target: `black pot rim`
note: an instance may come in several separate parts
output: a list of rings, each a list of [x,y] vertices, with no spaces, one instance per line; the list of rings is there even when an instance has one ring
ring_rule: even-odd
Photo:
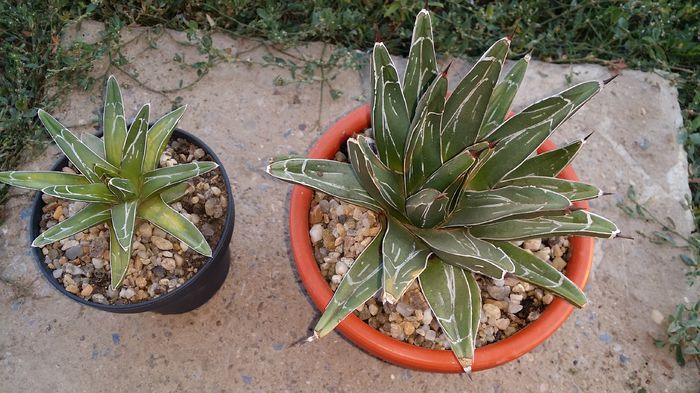
[[[45,205],[41,197],[42,193],[37,191],[32,205],[31,216],[29,226],[30,246],[35,257],[35,261],[43,275],[51,284],[55,288],[64,295],[81,304],[106,311],[113,311],[121,313],[130,313],[152,311],[160,306],[169,302],[175,297],[181,294],[209,269],[213,261],[221,252],[228,252],[228,248],[233,231],[235,218],[234,199],[229,179],[223,164],[211,148],[199,138],[192,134],[176,127],[171,138],[183,138],[203,149],[212,159],[217,164],[223,178],[228,198],[225,224],[221,236],[210,257],[194,275],[180,286],[165,294],[158,297],[137,303],[125,304],[102,304],[89,301],[67,291],[52,274],[44,262],[44,257],[40,247],[32,247],[31,243],[35,237],[39,235],[39,224],[35,217],[41,217],[41,213],[36,213]],[[63,155],[52,165],[51,170],[61,170],[68,162],[67,156]],[[101,136],[101,132],[96,135]]]

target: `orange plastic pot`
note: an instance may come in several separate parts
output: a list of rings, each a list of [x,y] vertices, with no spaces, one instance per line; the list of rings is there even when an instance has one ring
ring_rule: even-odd
[[[452,352],[447,350],[434,350],[422,348],[398,341],[381,333],[351,314],[336,328],[342,335],[367,352],[386,361],[405,367],[426,371],[450,373],[464,372]],[[515,334],[498,342],[476,349],[473,371],[489,369],[516,359],[530,351],[548,338],[559,328],[575,308],[559,298],[555,298],[536,321],[532,322]],[[324,310],[333,294],[322,275],[315,259],[309,235],[309,212],[313,194],[311,189],[296,185],[292,191],[290,213],[290,233],[292,249],[298,271],[304,285],[314,303],[320,310]],[[331,159],[349,137],[370,127],[370,107],[366,105],[353,111],[339,120],[321,137],[308,154],[309,158]],[[593,238],[572,237],[570,241],[572,254],[567,267],[567,276],[581,288],[585,286],[592,266]],[[558,176],[565,179],[578,180],[572,168],[568,167]],[[538,153],[556,149],[555,144],[548,140],[538,149]],[[575,203],[579,207],[588,209],[588,203],[584,201]]]

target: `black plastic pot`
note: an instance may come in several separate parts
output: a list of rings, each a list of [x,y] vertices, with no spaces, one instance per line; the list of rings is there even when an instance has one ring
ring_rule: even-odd
[[[138,303],[114,305],[95,303],[84,299],[69,292],[52,276],[52,272],[44,261],[45,257],[39,247],[32,248],[36,263],[44,276],[55,288],[66,296],[79,303],[102,310],[115,313],[137,313],[150,311],[162,314],[175,314],[187,312],[193,310],[207,302],[217,291],[222,285],[226,277],[230,266],[229,245],[232,236],[234,224],[234,199],[229,180],[223,165],[217,156],[202,140],[183,130],[176,129],[172,137],[185,139],[205,150],[219,166],[229,198],[227,206],[226,221],[221,237],[213,250],[211,258],[205,262],[198,272],[181,286],[167,293],[156,298]],[[44,203],[41,197],[41,193],[37,192],[32,208],[29,232],[31,237],[30,242],[40,234],[39,227]],[[63,157],[50,169],[59,171],[68,164],[67,158]]]

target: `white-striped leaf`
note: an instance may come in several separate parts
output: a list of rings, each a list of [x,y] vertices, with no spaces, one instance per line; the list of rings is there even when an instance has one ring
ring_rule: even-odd
[[[447,77],[443,74],[437,78],[420,99],[416,109],[416,114],[411,125],[404,161],[404,178],[406,185],[406,195],[410,195],[417,191],[427,178],[442,165],[440,142],[440,129],[443,109],[445,102],[444,98],[446,93],[447,85]]]
[[[380,252],[380,248],[384,234],[383,229],[356,259],[343,278],[314,329],[315,336],[322,337],[329,333],[356,308],[363,304],[380,290],[382,285],[382,258]]]
[[[494,278],[502,279],[506,272],[514,272],[514,266],[509,257],[501,250],[489,243],[473,236],[465,229],[416,229],[415,233],[431,248],[436,255],[449,264]]]
[[[266,169],[267,173],[279,179],[309,187],[354,204],[376,211],[381,209],[380,205],[367,193],[360,183],[350,164],[329,160],[298,158],[288,158],[271,162]]]
[[[403,180],[402,176],[386,167],[382,163],[372,150],[364,136],[360,135],[355,139],[351,139],[347,141],[348,157],[353,167],[354,171],[365,190],[377,200],[382,201],[388,206],[398,212],[404,211]]]
[[[143,165],[146,146],[146,139],[148,128],[150,105],[146,104],[140,109],[130,127],[127,136],[124,147],[123,158],[121,164],[121,170],[120,174],[124,177],[129,179],[135,183],[138,183],[140,177],[143,172]]]
[[[209,258],[212,254],[211,248],[206,239],[196,226],[186,218],[166,204],[157,194],[139,205],[138,210],[138,216],[146,220],[180,240],[197,252]]]
[[[39,108],[38,115],[43,124],[59,148],[80,172],[92,182],[100,182],[100,178],[95,172],[94,167],[98,164],[112,172],[117,173],[119,170],[111,165],[90,149],[77,137],[49,114]]]
[[[546,122],[531,127],[509,137],[497,144],[492,155],[487,158],[465,185],[465,189],[478,191],[491,189],[512,170],[519,165],[543,143],[550,133],[551,129],[551,122]]]
[[[13,186],[23,188],[35,190],[40,190],[47,187],[57,185],[83,185],[90,184],[89,180],[84,176],[61,172],[47,171],[9,171],[7,172],[0,172],[0,182]]]
[[[586,298],[583,292],[569,279],[551,265],[532,254],[508,242],[500,241],[493,244],[502,249],[513,261],[515,265],[514,275],[523,280],[548,290],[561,297],[576,307],[583,307],[586,303]]]
[[[138,196],[136,187],[134,183],[128,179],[122,178],[111,178],[107,185],[109,189],[113,194],[118,196],[119,200],[124,201],[128,201],[134,199]]]
[[[446,217],[450,199],[447,193],[429,188],[424,188],[419,191],[407,199],[406,204],[406,215],[413,225],[423,228],[428,228],[433,227],[442,222]]]
[[[455,209],[445,222],[445,227],[468,226],[481,224],[520,214],[562,210],[571,206],[571,201],[558,193],[552,191],[531,186],[510,186],[493,190],[481,191],[467,191],[463,192]]]
[[[111,273],[110,285],[112,289],[118,288],[122,283],[128,270],[132,248],[131,242],[130,241],[126,249],[122,248],[116,236],[114,228],[110,224],[109,228],[110,236],[110,275]]]
[[[496,187],[520,186],[523,187],[531,186],[552,191],[562,195],[572,201],[576,201],[596,198],[602,195],[602,191],[598,188],[590,184],[551,177],[541,176],[529,176],[502,181]]]
[[[529,176],[536,176],[555,177],[573,160],[585,142],[585,138],[574,142],[561,148],[549,151],[529,158],[511,172],[505,176],[505,179],[511,179]]]
[[[112,224],[116,238],[119,244],[123,250],[128,250],[131,244],[133,235],[138,201],[128,201],[113,206],[111,210]]]
[[[127,134],[126,122],[123,104],[122,95],[117,80],[113,75],[108,78],[105,96],[105,100],[103,116],[104,144],[106,159],[109,163],[116,167],[120,167],[122,158],[122,154]]]
[[[491,96],[498,79],[503,63],[508,52],[510,42],[508,38],[503,38],[492,45],[461,81],[450,96],[445,104],[441,130],[441,145],[443,161],[447,161],[472,144],[478,139],[481,125]]]
[[[81,139],[84,144],[101,158],[104,159],[106,158],[105,153],[105,148],[104,143],[102,139],[90,133],[85,132],[81,134]]]
[[[430,14],[428,10],[424,9],[418,13],[414,26],[407,64],[403,80],[403,90],[409,114],[412,119],[417,112],[415,109],[418,101],[438,73]]]
[[[489,101],[484,118],[478,135],[487,135],[498,126],[503,123],[510,108],[526,72],[530,59],[530,54],[516,62],[501,82],[496,85]]]
[[[393,304],[397,302],[413,282],[426,267],[427,260],[431,253],[429,248],[398,221],[389,216],[387,224],[387,229],[382,244],[383,273],[382,277],[383,299]]]
[[[596,214],[585,211],[576,211],[564,216],[506,220],[472,227],[469,231],[476,237],[489,240],[524,240],[534,238],[557,236],[572,235],[605,238],[614,238],[619,232],[617,226],[610,221]]]
[[[43,188],[42,192],[46,194],[65,199],[79,201],[94,202],[113,203],[117,201],[116,197],[104,183],[93,183],[92,184],[80,185],[67,185],[51,186]]]
[[[159,163],[160,158],[169,141],[176,126],[186,110],[186,106],[182,106],[165,115],[158,120],[148,131],[146,139],[146,150],[143,162],[143,172],[151,171],[157,168]]]
[[[426,269],[419,278],[421,289],[434,315],[450,343],[450,348],[466,373],[471,372],[475,350],[475,342],[480,321],[481,301],[480,291],[476,280],[471,272],[444,262],[437,258],[431,258]]]
[[[403,160],[406,141],[409,129],[410,121],[406,104],[396,69],[386,47],[381,43],[375,43],[372,59],[372,68],[374,88],[373,93],[372,124],[379,157],[383,163],[391,169],[399,172],[403,171]]]
[[[217,168],[219,164],[209,161],[194,162],[167,167],[159,168],[145,174],[140,196],[142,199],[149,197],[158,191],[166,187],[203,174],[208,172]]]
[[[53,226],[42,233],[32,242],[32,247],[40,247],[61,240],[110,219],[110,211],[111,205],[107,204],[96,203],[90,204],[75,214]]]
[[[179,200],[183,197],[188,194],[188,191],[191,186],[188,182],[183,182],[168,187],[160,191],[158,194],[165,204],[170,204]]]
[[[475,152],[471,151],[471,147],[461,152],[445,163],[429,176],[422,187],[423,188],[432,188],[438,190],[443,191],[458,178],[467,172],[476,160],[474,157]]]

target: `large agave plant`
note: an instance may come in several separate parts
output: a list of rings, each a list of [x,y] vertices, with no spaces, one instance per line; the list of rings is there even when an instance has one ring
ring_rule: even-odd
[[[553,267],[515,245],[511,241],[559,235],[575,235],[611,238],[619,233],[615,224],[596,214],[574,209],[571,202],[601,196],[600,190],[592,185],[559,179],[555,177],[574,157],[585,141],[580,140],[548,153],[532,156],[535,151],[555,129],[601,89],[603,83],[595,81],[578,84],[556,95],[534,103],[508,119],[504,120],[525,73],[530,58],[519,60],[498,84],[499,76],[509,49],[509,38],[498,40],[480,59],[446,99],[448,92],[446,72],[438,73],[429,12],[424,10],[417,15],[408,62],[402,83],[386,47],[381,43],[375,44],[372,56],[373,99],[371,116],[375,147],[369,137],[360,135],[347,141],[350,164],[327,160],[290,158],[272,160],[267,173],[280,179],[310,187],[379,213],[384,227],[354,263],[343,279],[314,330],[315,338],[326,335],[351,312],[381,290],[385,302],[396,302],[416,278],[464,371],[471,371],[481,306],[480,292],[473,273],[499,279],[508,274],[544,288],[581,308],[587,300],[578,287]]]
[[[185,196],[188,185],[184,181],[215,169],[218,165],[213,162],[195,162],[157,169],[159,159],[185,109],[181,107],[163,116],[149,128],[149,104],[143,105],[127,130],[121,92],[116,79],[111,75],[107,81],[103,118],[103,138],[84,133],[81,140],[46,112],[39,109],[38,116],[56,144],[81,174],[72,174],[61,172],[26,172],[20,171],[0,172],[0,182],[19,187],[38,190],[56,197],[89,203],[84,209],[45,231],[33,241],[32,246],[40,247],[68,237],[103,222],[108,222],[110,237],[111,287],[116,288],[120,286],[126,274],[130,260],[136,216],[144,219],[174,236],[202,255],[211,256],[211,249],[201,232],[186,218],[167,205]]]

